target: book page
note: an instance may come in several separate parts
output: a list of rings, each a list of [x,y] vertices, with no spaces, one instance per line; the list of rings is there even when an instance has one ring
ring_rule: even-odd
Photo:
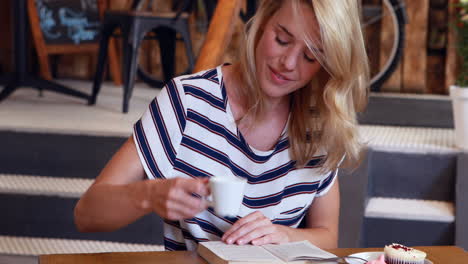
[[[330,253],[315,246],[308,241],[301,241],[299,242],[294,242],[282,244],[273,244],[265,245],[262,247],[269,251],[276,256],[286,262],[291,261],[298,257],[304,256],[329,258],[330,257],[337,257]]]
[[[223,242],[219,241],[211,241],[209,242],[202,242],[203,245],[217,255],[222,258],[229,261],[247,261],[251,262],[284,263],[270,252],[259,246],[247,245],[228,245]]]

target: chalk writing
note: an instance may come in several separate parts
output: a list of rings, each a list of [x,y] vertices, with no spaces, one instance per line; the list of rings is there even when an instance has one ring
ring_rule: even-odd
[[[56,25],[56,23],[53,17],[53,11],[48,8],[48,7],[44,5],[42,1],[38,0],[36,3],[37,8],[40,22],[40,26],[42,31],[46,38],[55,39],[59,38],[62,34],[59,32],[54,32],[54,29]]]
[[[40,21],[40,26],[47,43],[64,44],[68,43],[79,44],[85,42],[92,42],[97,41],[98,30],[100,22],[98,16],[96,0],[36,0],[36,6]]]
[[[90,23],[87,17],[85,17],[84,13],[77,13],[72,10],[68,8],[59,8],[59,16],[61,24],[68,27],[68,37],[73,40],[74,44],[79,44],[83,40],[93,40],[98,33],[94,30],[86,30],[90,27],[95,27],[99,25],[98,23]]]

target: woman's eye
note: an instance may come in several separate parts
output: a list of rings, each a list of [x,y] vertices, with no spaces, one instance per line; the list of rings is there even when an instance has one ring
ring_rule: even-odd
[[[312,63],[316,61],[315,58],[312,58],[310,57],[306,54],[304,54],[304,58],[307,59],[305,60]]]
[[[275,38],[275,39],[278,44],[282,46],[284,46],[288,44],[287,41],[284,41],[282,40],[278,37]]]

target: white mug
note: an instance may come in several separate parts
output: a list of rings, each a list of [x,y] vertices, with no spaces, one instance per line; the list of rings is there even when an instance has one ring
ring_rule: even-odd
[[[243,199],[244,194],[244,190],[247,180],[243,178],[235,177],[236,176],[222,177],[216,176],[210,178],[210,184],[211,194],[208,198],[210,205],[218,215],[225,216],[237,216],[239,209]]]

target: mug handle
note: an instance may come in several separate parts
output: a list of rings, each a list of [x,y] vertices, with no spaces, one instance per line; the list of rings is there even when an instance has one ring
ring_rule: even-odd
[[[212,199],[212,194],[209,195],[204,197],[205,201],[207,202],[208,206],[209,207],[213,208],[214,206],[213,197]]]

